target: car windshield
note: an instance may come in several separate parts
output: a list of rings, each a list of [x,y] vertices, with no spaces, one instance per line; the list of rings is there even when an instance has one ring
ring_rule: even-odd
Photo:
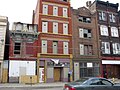
[[[77,83],[78,83],[82,84],[88,80],[88,78],[79,78],[81,79],[74,81]]]
[[[89,79],[83,82],[82,85],[106,85],[111,86],[113,84],[111,82],[105,79],[104,79],[92,78],[94,79]]]

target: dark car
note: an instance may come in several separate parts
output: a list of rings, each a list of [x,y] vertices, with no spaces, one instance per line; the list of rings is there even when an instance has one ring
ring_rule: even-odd
[[[77,80],[77,81],[66,84],[65,85],[63,90],[120,90],[120,85],[116,84],[114,84],[110,81],[104,78],[94,77],[96,78],[90,78],[86,80],[85,79],[81,81],[82,80]]]

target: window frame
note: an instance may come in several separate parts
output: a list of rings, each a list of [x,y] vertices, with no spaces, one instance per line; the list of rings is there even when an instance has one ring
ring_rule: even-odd
[[[68,17],[68,8],[63,8],[63,17]]]
[[[48,5],[44,4],[43,5],[43,10],[42,12],[44,15],[48,15]]]
[[[58,16],[58,7],[57,6],[53,6],[53,16]]]
[[[48,31],[48,22],[47,21],[43,21],[42,24],[42,31],[43,33],[47,33]]]
[[[118,43],[112,43],[113,54],[120,54],[120,44]]]
[[[19,55],[21,54],[21,42],[15,42],[14,45],[14,54]],[[16,44],[17,44],[17,45],[16,46]],[[18,46],[18,44],[19,44],[19,45]]]
[[[101,36],[109,36],[108,27],[105,25],[100,25],[100,32]]]
[[[63,23],[63,34],[68,35],[68,24],[67,23]]]
[[[105,12],[103,11],[99,11],[99,20],[106,21],[107,21],[107,17]]]
[[[110,42],[101,42],[101,46],[102,54],[111,54],[110,51]]]
[[[111,27],[111,36],[114,37],[119,37],[118,28],[116,27]]]
[[[41,53],[47,53],[47,40],[42,40],[41,43],[42,44],[41,47]]]
[[[53,32],[54,34],[58,34],[58,23],[57,22],[53,22]]]

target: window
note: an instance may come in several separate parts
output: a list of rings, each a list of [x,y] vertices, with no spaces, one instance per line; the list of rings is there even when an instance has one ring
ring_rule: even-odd
[[[29,32],[35,32],[33,30],[33,26],[29,25]]]
[[[82,16],[79,16],[78,20],[81,22],[90,23],[91,23],[91,18]]]
[[[47,53],[47,40],[42,40],[42,53]]]
[[[48,22],[42,22],[42,31],[43,33],[47,33],[48,31]]]
[[[80,77],[95,77],[99,75],[99,66],[100,66],[98,62],[84,62],[80,62]],[[90,68],[88,64],[89,63],[92,65]],[[97,63],[97,66],[94,66],[95,63]]]
[[[22,43],[15,43],[14,50],[14,54],[20,54],[21,44]]]
[[[63,52],[64,54],[68,54],[68,42],[63,42]]]
[[[105,36],[109,36],[108,31],[108,27],[104,25],[100,25],[100,31],[101,35]]]
[[[82,38],[91,38],[92,36],[91,30],[89,29],[87,29],[79,28],[79,37]]]
[[[111,85],[113,84],[109,81],[102,79],[101,81],[101,85],[113,86]]]
[[[63,17],[68,17],[68,12],[67,8],[63,8]]]
[[[58,7],[54,6],[53,7],[53,14],[54,16],[58,16]]]
[[[43,14],[47,15],[48,13],[48,5],[43,5]]]
[[[80,44],[80,55],[93,55],[93,46],[91,45],[86,45]]]
[[[105,20],[107,20],[106,17],[106,13],[102,11],[103,12],[99,12],[99,20],[107,21]]]
[[[68,35],[68,24],[63,24],[63,34]]]
[[[53,23],[53,33],[58,34],[58,23],[54,22]]]
[[[119,29],[115,27],[111,27],[111,36],[114,37],[119,37],[118,30]]]
[[[113,50],[113,54],[120,54],[120,44],[118,43],[113,43],[112,46]]]
[[[101,51],[102,49],[102,54],[110,54],[110,43],[108,42],[102,42]]]
[[[53,54],[57,54],[58,52],[58,41],[53,41]]]
[[[109,14],[109,18],[110,22],[116,23],[114,22],[116,22],[116,18],[114,14]]]
[[[23,30],[22,29],[22,24],[17,24],[16,26],[16,30],[19,31]]]

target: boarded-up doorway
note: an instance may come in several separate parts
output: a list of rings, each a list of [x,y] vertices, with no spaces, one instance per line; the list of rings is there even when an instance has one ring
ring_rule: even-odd
[[[54,70],[54,80],[55,82],[59,82],[61,79],[61,68],[55,67]]]

